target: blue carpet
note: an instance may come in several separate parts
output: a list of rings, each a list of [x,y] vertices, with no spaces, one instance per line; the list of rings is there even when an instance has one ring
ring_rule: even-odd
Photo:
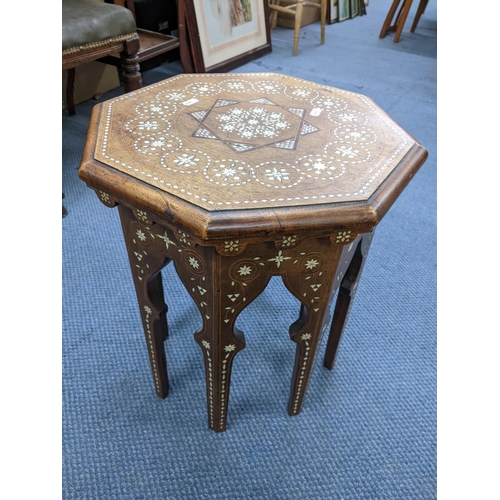
[[[116,209],[107,209],[76,175],[94,99],[78,105],[76,117],[63,112],[63,188],[68,215],[63,221],[63,489],[64,500],[224,500],[228,499],[317,500],[436,499],[436,11],[436,0],[431,0],[414,34],[409,31],[418,2],[414,3],[399,44],[393,44],[393,34],[379,40],[379,32],[392,0],[372,0],[365,16],[326,27],[326,45],[319,45],[319,23],[302,28],[298,57],[292,58],[293,30],[278,28],[272,32],[273,53],[238,68],[235,72],[280,72],[368,95],[429,150],[429,158],[378,227],[333,371],[325,370],[318,358],[301,415],[290,418],[286,409],[295,349],[287,334],[289,324],[296,319],[299,308],[296,299],[287,292],[279,278],[273,278],[265,292],[242,313],[236,325],[246,333],[247,346],[234,360],[227,432],[218,435],[207,428],[203,359],[192,333],[200,326],[200,314],[170,265],[163,273],[171,334],[165,343],[170,377],[170,394],[164,401],[155,396],[140,318]],[[144,84],[150,84],[183,71],[180,63],[174,62],[143,73]],[[102,97],[108,99],[123,92],[119,88]]]

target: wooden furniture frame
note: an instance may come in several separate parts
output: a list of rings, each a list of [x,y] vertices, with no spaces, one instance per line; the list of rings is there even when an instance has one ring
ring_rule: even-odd
[[[180,46],[180,38],[148,30],[137,28],[137,32],[139,39],[138,62],[139,64],[152,58],[176,49]],[[134,0],[105,0],[109,3],[112,3],[123,6],[131,11],[135,19],[136,18]],[[101,59],[102,62],[119,67],[119,58],[115,55]]]
[[[394,0],[390,8],[383,25],[380,33],[379,38],[384,38],[387,33],[391,32],[395,32],[393,43],[398,43],[412,4],[413,0]],[[428,0],[420,0],[415,18],[410,30],[413,34],[417,26],[421,16],[423,14],[428,3]]]
[[[288,405],[289,416],[299,415],[322,336],[330,324],[330,308],[338,291],[324,362],[331,370],[375,228],[427,157],[427,151],[369,99],[361,95],[278,74],[182,74],[93,107],[79,175],[106,206],[118,208],[139,306],[156,394],[163,399],[169,392],[164,342],[168,335],[167,312],[160,269],[171,262],[200,312],[203,326],[194,334],[205,363],[208,426],[218,433],[226,429],[232,364],[235,355],[245,347],[244,334],[234,326],[238,315],[263,291],[272,276],[281,276],[287,289],[301,302],[301,310],[289,330],[290,339],[297,344]]]
[[[142,79],[139,67],[139,60],[137,55],[139,48],[139,37],[137,37],[126,40],[114,42],[98,47],[91,47],[75,53],[63,53],[62,60],[62,70],[68,70],[68,77],[66,91],[66,99],[68,111],[71,116],[75,114],[74,92],[75,72],[75,67],[89,62],[100,61],[107,56],[114,54],[119,53],[118,65],[120,69],[120,78],[123,83],[125,92],[130,92],[138,89],[142,87]]]
[[[338,4],[338,0],[336,0],[337,4],[335,4],[334,0],[328,0],[327,7],[327,17],[326,15],[327,21],[325,21],[329,24],[333,24],[337,22],[338,22]]]
[[[327,6],[327,0],[320,0],[320,3],[310,2],[306,0],[297,0],[297,3],[291,4],[285,7],[280,4],[281,0],[269,0],[269,7],[272,11],[271,18],[271,29],[276,28],[278,13],[280,13],[294,17],[294,31],[293,56],[297,56],[303,10],[306,6],[318,9],[320,10],[320,24],[321,28],[320,43],[325,44],[325,30]]]
[[[75,115],[74,93],[75,73],[75,67],[88,62],[96,61],[115,66],[119,71],[120,80],[123,84],[126,93],[142,87],[142,80],[140,72],[140,63],[180,47],[180,40],[185,39],[184,24],[179,25],[179,38],[139,28],[136,28],[134,36],[121,39],[108,40],[103,33],[103,40],[97,43],[93,43],[86,47],[79,47],[73,50],[63,51],[63,70],[68,69],[68,77],[66,91],[66,97],[69,115]],[[106,3],[113,4],[129,10],[135,19],[135,13],[134,0],[106,0]],[[186,52],[186,46],[181,51],[181,61],[186,72],[192,72],[192,65],[190,57]]]
[[[137,32],[139,39],[139,49],[137,53],[137,63],[139,64],[150,59],[180,47],[179,38],[138,28]],[[102,58],[98,61],[121,68],[120,59],[115,53]],[[186,65],[185,60],[181,58],[181,62],[183,65],[185,71],[190,71],[190,66]]]

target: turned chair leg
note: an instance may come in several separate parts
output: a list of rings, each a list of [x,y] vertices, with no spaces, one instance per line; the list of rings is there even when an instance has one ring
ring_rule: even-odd
[[[296,8],[294,28],[294,37],[293,52],[293,56],[297,56],[298,52],[298,48],[302,18],[303,8],[303,0],[298,0]]]
[[[126,93],[136,90],[140,89],[142,86],[142,77],[140,71],[140,67],[138,61],[138,54],[128,54],[123,51],[120,55],[121,62],[120,75],[123,81],[124,89]]]
[[[326,15],[327,7],[326,0],[321,0],[320,11],[321,32],[321,44],[325,44],[325,33],[326,19]]]

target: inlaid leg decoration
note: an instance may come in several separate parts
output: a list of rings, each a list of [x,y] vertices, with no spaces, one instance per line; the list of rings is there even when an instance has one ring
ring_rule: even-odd
[[[202,349],[205,363],[208,421],[210,429],[219,432],[225,431],[227,417],[232,363],[236,354],[246,346],[243,333],[234,327],[236,319],[243,309],[263,291],[270,278],[265,274],[260,275],[260,267],[253,257],[240,258],[238,255],[233,258],[219,255],[215,249],[210,247],[196,247],[182,251],[181,259],[175,261],[177,272],[201,312],[203,325],[195,334],[195,339]]]
[[[300,247],[303,251],[296,267],[291,266],[289,271],[283,275],[283,281],[288,290],[302,302],[300,318],[290,328],[289,333],[292,341],[296,342],[297,346],[288,407],[288,412],[291,417],[300,413],[319,344],[330,320],[331,292],[343,246],[332,244],[328,238],[307,241]]]
[[[160,272],[170,261],[163,251],[164,245],[162,240],[156,237],[153,228],[139,222],[131,210],[119,204],[119,210],[122,227],[130,263],[144,330],[156,393],[161,398],[165,398],[168,393],[168,381],[164,342],[168,333],[166,315],[168,309],[164,301],[162,281]]]
[[[361,237],[345,275],[341,282],[327,345],[324,360],[324,366],[331,370],[334,364],[338,347],[344,330],[346,325],[349,313],[368,253],[373,235],[373,232],[361,236]]]

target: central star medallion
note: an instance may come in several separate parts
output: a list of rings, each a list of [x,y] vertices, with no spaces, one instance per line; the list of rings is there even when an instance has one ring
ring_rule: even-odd
[[[262,98],[244,102],[218,99],[210,108],[189,113],[196,121],[198,125],[191,137],[221,141],[237,152],[244,152],[263,147],[271,147],[289,150],[295,150],[301,137],[317,132],[318,128],[305,121],[307,110],[303,108],[291,107],[283,107],[266,98]]]

